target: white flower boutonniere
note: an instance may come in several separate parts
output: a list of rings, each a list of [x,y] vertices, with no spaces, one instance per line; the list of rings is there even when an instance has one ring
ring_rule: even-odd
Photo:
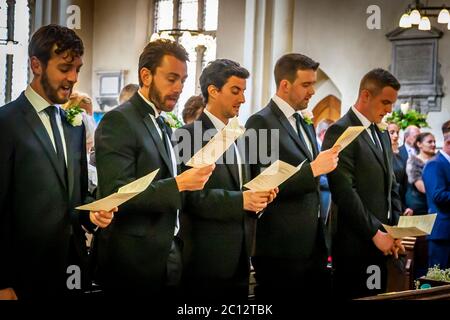
[[[183,126],[181,122],[175,114],[171,112],[166,112],[166,117],[164,117],[166,124],[170,127],[174,129],[177,129]]]
[[[302,110],[301,113],[303,117],[303,118],[308,125],[312,125],[313,124],[313,120],[312,120],[314,116],[313,113],[307,110]]]
[[[83,112],[86,112],[78,106],[75,106],[71,108],[67,110],[66,109],[66,113],[67,121],[73,126],[81,126],[83,118],[82,115]]]

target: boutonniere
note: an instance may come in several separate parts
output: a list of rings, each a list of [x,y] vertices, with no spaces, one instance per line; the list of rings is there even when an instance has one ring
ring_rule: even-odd
[[[82,113],[85,112],[84,109],[80,108],[78,105],[66,110],[66,114],[67,120],[72,126],[81,126],[83,118]]]
[[[303,117],[303,118],[308,125],[313,125],[313,120],[312,120],[314,116],[313,113],[307,110],[302,110],[301,113]]]
[[[180,121],[176,115],[172,112],[166,112],[165,115],[166,115],[164,118],[165,121],[168,126],[174,129],[177,129],[183,126],[182,122]]]
[[[381,132],[383,132],[387,130],[388,124],[384,122],[379,122],[381,123],[377,123],[377,126]]]

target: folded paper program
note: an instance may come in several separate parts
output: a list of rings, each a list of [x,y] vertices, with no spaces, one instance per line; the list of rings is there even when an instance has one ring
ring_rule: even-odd
[[[297,166],[293,166],[287,163],[280,160],[276,160],[272,165],[267,168],[251,181],[243,186],[249,189],[255,191],[267,191],[273,189],[277,187],[287,180],[300,170],[304,162]]]
[[[196,152],[192,158],[185,164],[188,166],[198,168],[210,165],[215,163],[230,147],[238,137],[242,135],[245,131],[239,124],[237,117],[235,117],[229,121],[227,125],[212,138],[203,148]]]
[[[106,197],[91,203],[77,207],[75,208],[80,210],[101,211],[99,210],[109,211],[115,207],[116,207],[131,199],[145,190],[146,190],[151,183],[154,179],[159,170],[157,169],[147,175],[140,178],[126,185],[119,188],[118,192],[110,195]]]
[[[428,235],[431,233],[437,214],[427,214],[429,215],[409,216],[400,216],[399,222],[397,226],[393,226],[383,225],[386,230],[393,238],[398,239],[406,237],[414,237]]]

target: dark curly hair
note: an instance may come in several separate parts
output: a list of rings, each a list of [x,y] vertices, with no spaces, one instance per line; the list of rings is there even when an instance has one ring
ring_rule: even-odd
[[[84,53],[84,47],[81,38],[72,30],[66,27],[54,24],[50,24],[40,28],[33,34],[28,47],[28,53],[30,58],[34,56],[38,58],[46,66],[51,57],[52,52],[59,55],[64,52],[68,51],[72,58],[82,56]],[[57,48],[53,49],[55,44]]]

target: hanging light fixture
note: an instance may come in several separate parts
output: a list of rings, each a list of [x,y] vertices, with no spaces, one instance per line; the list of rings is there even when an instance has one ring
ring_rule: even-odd
[[[445,8],[443,8],[440,12],[437,19],[438,23],[446,24],[450,23],[450,15],[449,11]]]
[[[404,13],[401,18],[399,22],[399,27],[404,28],[410,28],[412,25],[410,19],[410,15],[406,13]]]
[[[430,21],[428,17],[422,17],[418,27],[419,31],[420,30],[426,31],[431,30],[431,25]]]
[[[426,31],[431,30],[431,24],[430,17],[437,17],[437,22],[441,24],[448,24],[448,28],[450,28],[450,14],[448,10],[444,5],[440,7],[434,6],[426,6],[421,3],[420,0],[415,0],[414,4],[410,4],[407,11],[401,17],[399,21],[399,27],[404,28],[409,28],[413,26],[413,25],[417,25],[419,30],[423,30]]]
[[[419,24],[421,20],[421,16],[420,12],[416,9],[414,9],[411,13],[409,17],[410,19],[410,23],[413,25],[419,25]]]

